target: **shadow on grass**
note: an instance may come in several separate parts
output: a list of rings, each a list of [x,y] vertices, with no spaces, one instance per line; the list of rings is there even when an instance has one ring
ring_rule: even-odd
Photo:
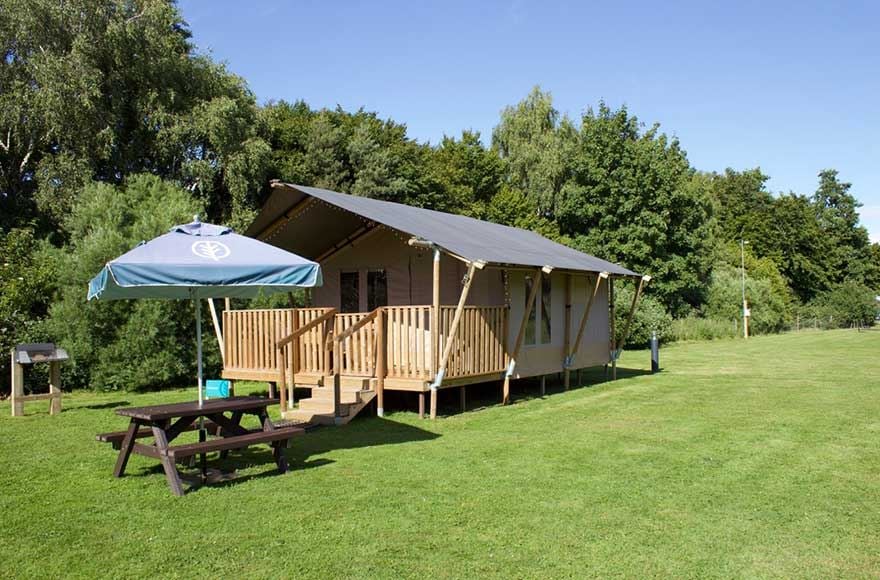
[[[385,445],[395,445],[436,439],[440,435],[410,425],[376,417],[362,419],[342,427],[323,427],[291,440],[285,454],[291,471],[323,467],[336,461],[320,456],[333,451]],[[207,466],[211,469],[218,469],[225,474],[220,481],[207,483],[208,487],[223,487],[240,483],[253,479],[278,475],[271,449],[265,444],[240,450],[232,450],[225,459],[219,459],[216,453],[208,455]],[[189,461],[177,464],[183,479],[192,484],[190,491],[202,486],[198,481],[198,461],[191,465]],[[140,471],[129,472],[128,476],[161,476],[164,480],[164,470],[158,462]],[[264,465],[266,469],[254,474],[238,475],[236,471],[249,468]]]
[[[130,405],[130,402],[127,400],[120,400],[118,401],[113,401],[104,403],[100,403],[85,405],[72,406],[69,408],[87,409],[92,410],[111,409]]]

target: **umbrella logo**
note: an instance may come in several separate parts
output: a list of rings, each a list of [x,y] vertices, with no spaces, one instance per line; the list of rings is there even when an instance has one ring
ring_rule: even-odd
[[[229,256],[231,252],[228,246],[220,242],[208,241],[197,241],[191,247],[193,254],[199,257],[211,259],[215,261],[218,261]]]

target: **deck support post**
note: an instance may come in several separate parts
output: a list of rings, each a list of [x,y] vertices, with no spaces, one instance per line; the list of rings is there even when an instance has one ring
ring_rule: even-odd
[[[513,349],[510,356],[510,361],[504,379],[502,397],[502,405],[508,404],[510,396],[510,380],[515,368],[517,358],[523,341],[531,310],[534,306],[538,288],[541,283],[541,269],[536,269],[533,274],[535,276],[529,296],[527,298],[525,308]]]
[[[615,302],[613,278],[608,277],[608,294],[610,313],[610,333],[611,365],[611,380],[616,380],[617,376],[617,372],[616,350],[617,346],[616,337],[616,323]]]
[[[437,389],[441,386],[446,367],[452,348],[456,341],[455,339],[461,318],[478,265],[477,262],[470,262],[458,303],[449,329],[443,354],[438,365],[438,370],[434,380],[431,386],[431,406],[430,413],[431,419],[436,419],[437,403]]]
[[[423,391],[418,393],[419,403],[419,418],[424,420],[425,414],[425,392]]]
[[[384,383],[386,372],[386,343],[384,318],[385,314],[384,310],[380,309],[377,315],[376,321],[377,351],[377,360],[376,369],[377,379],[376,384],[377,416],[384,417]]]
[[[462,413],[466,412],[466,390],[465,392],[466,387],[464,385],[460,387],[460,403],[461,411]]]
[[[546,394],[546,375],[542,375],[541,377],[540,384],[540,393],[543,398]]]

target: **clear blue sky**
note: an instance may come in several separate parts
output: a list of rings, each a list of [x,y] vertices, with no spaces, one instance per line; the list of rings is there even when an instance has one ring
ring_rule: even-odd
[[[645,123],[660,122],[665,132],[678,136],[695,167],[705,170],[760,167],[771,176],[770,190],[813,193],[820,169],[836,167],[863,204],[862,219],[876,242],[880,235],[880,2],[595,2],[317,2],[181,0],[180,8],[193,30],[197,45],[246,79],[260,101],[304,99],[313,107],[365,108],[408,125],[409,136],[431,143],[469,127],[481,131],[486,143],[503,107],[521,100],[536,83],[553,94],[557,108],[576,119],[586,107],[603,99],[612,106],[624,104]]]

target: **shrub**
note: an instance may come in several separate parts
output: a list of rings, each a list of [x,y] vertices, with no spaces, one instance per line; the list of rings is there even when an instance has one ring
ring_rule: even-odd
[[[788,311],[784,295],[775,287],[771,280],[752,278],[746,275],[746,295],[751,313],[750,322],[750,332],[754,334],[772,333],[781,331],[785,327],[788,317]],[[727,265],[720,265],[713,271],[705,312],[707,318],[726,321],[741,320],[742,312],[742,286],[741,273]]]
[[[643,348],[647,346],[653,331],[657,332],[658,338],[662,341],[669,337],[672,323],[672,318],[658,299],[650,295],[642,295],[634,315],[625,347]],[[615,289],[615,319],[617,340],[621,341],[628,315],[631,307],[634,289],[630,284],[616,284]]]
[[[734,319],[725,320],[699,317],[694,315],[673,321],[670,339],[674,341],[697,340],[712,340],[726,338],[732,338],[740,336],[741,330],[740,322]]]
[[[813,310],[828,327],[835,328],[849,327],[855,325],[860,326],[868,326],[872,325],[877,311],[875,295],[867,286],[854,281],[848,281],[838,284],[829,290],[819,295],[811,304]]]

